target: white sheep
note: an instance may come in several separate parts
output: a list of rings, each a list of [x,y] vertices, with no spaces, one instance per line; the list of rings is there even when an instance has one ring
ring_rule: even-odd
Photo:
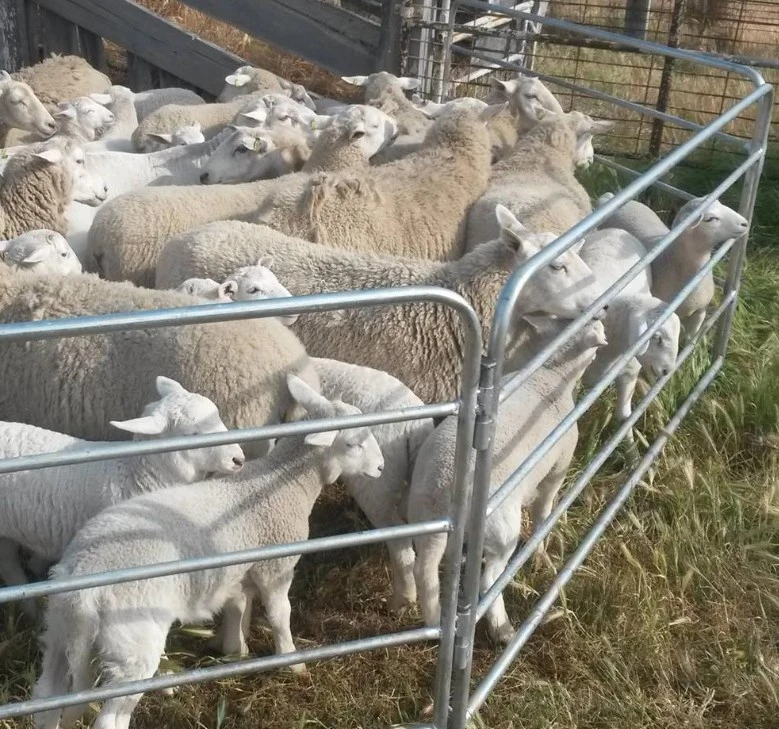
[[[187,105],[201,105],[207,102],[195,92],[189,89],[176,87],[162,88],[136,92],[133,98],[137,116],[139,122],[162,106],[173,104],[182,106]]]
[[[313,110],[315,106],[311,98],[303,86],[293,83],[266,70],[250,66],[241,66],[233,73],[226,76],[224,88],[216,100],[221,103],[232,101],[241,96],[252,94],[259,92],[284,94]]]
[[[28,84],[18,81],[14,81],[6,71],[0,71],[0,146],[4,146],[6,136],[9,129],[18,129],[37,133],[44,137],[51,137],[57,130],[57,124],[49,112],[35,94]]]
[[[162,488],[204,480],[208,474],[228,475],[240,470],[244,462],[244,454],[238,445],[232,444],[53,467],[42,471],[22,471],[0,475],[0,576],[7,585],[25,584],[27,580],[19,560],[19,548],[23,547],[40,559],[54,562],[59,559],[68,543],[89,518],[117,502]],[[140,417],[124,421],[110,421],[112,426],[140,438],[226,432],[225,427],[213,402],[205,397],[188,391],[174,380],[161,376],[156,378],[156,389],[160,399],[148,404]],[[0,421],[0,457],[7,458],[89,447],[95,443],[22,423]]]
[[[269,257],[261,257],[255,264],[238,268],[229,275],[220,285],[220,289],[234,301],[263,300],[261,299],[290,297],[291,293],[283,286],[270,268],[273,264],[273,259]],[[298,314],[287,314],[277,318],[286,326],[292,326],[298,319]]]
[[[201,123],[197,122],[195,124],[183,126],[170,133],[149,134],[150,139],[160,144],[160,149],[167,149],[173,147],[201,143],[206,140],[202,132]]]
[[[232,127],[230,132],[204,165],[200,178],[201,184],[225,184],[275,178],[293,172],[300,171],[311,154],[308,135],[299,129],[286,126],[248,128],[250,127]]]
[[[696,222],[684,232],[652,262],[652,294],[666,302],[670,302],[684,286],[710,259],[714,248],[732,238],[738,238],[747,233],[748,221],[734,210],[716,200],[704,209],[700,209]],[[603,222],[602,226],[622,228],[632,233],[650,250],[670,231],[650,208],[636,201],[631,201]],[[707,308],[714,295],[714,280],[711,271],[676,310],[680,319],[685,339],[689,341],[701,327],[705,318]],[[693,198],[680,207],[672,225],[676,225],[694,209],[700,207],[705,198]],[[605,202],[612,193],[608,193],[599,199],[599,203]]]
[[[344,82],[363,88],[363,103],[377,107],[395,119],[401,136],[423,136],[431,126],[430,120],[403,92],[412,91],[419,87],[420,80],[408,77],[398,77],[390,73],[382,71],[369,75],[342,77]]]
[[[499,208],[501,237],[458,260],[445,263],[339,250],[295,239],[268,228],[235,221],[224,221],[193,229],[169,241],[161,254],[157,272],[157,285],[162,288],[175,286],[191,276],[206,276],[220,281],[240,265],[250,264],[262,256],[272,256],[275,275],[293,295],[334,291],[414,285],[440,286],[455,290],[472,305],[487,333],[501,289],[513,271],[556,237],[552,234],[536,234],[524,228],[505,208]],[[450,400],[459,394],[464,333],[457,314],[448,308],[416,303],[395,307],[377,307],[342,312],[308,313],[300,316],[293,327],[312,356],[333,358],[383,370],[401,380],[426,402]],[[516,311],[538,311],[569,318],[576,315],[593,303],[603,290],[594,285],[594,276],[578,255],[569,250],[534,275],[521,292]],[[522,330],[511,326],[510,349],[521,349]]]
[[[311,132],[316,129],[316,121],[321,125],[329,121],[329,117],[319,115],[304,105],[281,94],[268,94],[257,100],[253,105],[238,112],[232,121],[234,125],[251,127],[266,126],[270,127],[277,123],[295,127]]]
[[[68,206],[75,201],[97,206],[106,198],[107,192],[104,181],[87,167],[83,149],[68,140],[52,140],[32,147],[32,151],[15,154],[7,162],[0,184],[0,236],[11,238],[29,230],[47,228],[64,234],[68,228],[67,215]]]
[[[470,250],[482,243],[493,239],[497,232],[493,211],[497,203],[505,205],[532,230],[563,233],[591,212],[592,208],[588,193],[574,175],[581,140],[601,131],[611,124],[594,120],[578,111],[562,115],[547,113],[535,126],[519,138],[513,150],[494,166],[487,190],[473,206],[468,214],[465,249]]]
[[[189,390],[211,398],[220,410],[229,428],[248,427],[281,421],[290,416],[293,407],[283,382],[288,372],[297,373],[318,388],[318,379],[301,344],[291,330],[271,318],[170,327],[6,344],[0,349],[0,380],[15,383],[3,392],[3,418],[99,441],[118,437],[108,426],[108,418],[129,418],[152,396],[153,376],[160,375],[174,378]],[[0,263],[0,320],[6,322],[93,315],[187,306],[203,303],[198,299],[175,292],[140,289],[128,284],[103,281],[92,275],[48,276],[19,271],[13,272]],[[247,455],[262,455],[267,443],[247,444]]]
[[[39,229],[26,232],[11,240],[0,241],[0,257],[11,269],[20,269],[49,274],[77,274],[82,272],[82,267],[75,253],[62,235],[53,230]]]
[[[612,365],[646,330],[666,310],[666,303],[651,294],[651,272],[645,268],[638,276],[628,283],[610,304],[603,321],[609,345],[599,350],[595,359],[585,373],[584,382],[589,387],[595,384]],[[640,372],[651,382],[669,373],[675,362],[678,352],[680,329],[680,318],[674,313],[626,366],[616,378],[617,399],[615,411],[619,423],[628,418],[632,412],[631,401]],[[646,255],[646,250],[639,240],[626,231],[618,229],[602,229],[587,235],[579,253],[592,270],[604,292]],[[631,430],[627,438],[632,442],[633,438]]]
[[[55,578],[119,568],[249,549],[262,545],[305,540],[309,536],[309,515],[323,487],[341,477],[360,474],[377,479],[385,465],[375,438],[367,427],[283,438],[265,459],[250,462],[237,477],[162,490],[111,507],[89,521],[73,540],[53,572]],[[289,590],[298,556],[277,559],[91,589],[48,600],[42,672],[33,693],[36,699],[92,687],[91,660],[97,654],[107,685],[154,675],[172,622],[203,622],[225,606],[242,612],[244,582],[247,590],[258,593],[272,628],[276,654],[295,651],[290,628]],[[327,400],[294,376],[287,380],[293,397],[313,419],[356,414],[360,410],[337,400]],[[97,719],[97,726],[126,726],[141,694],[106,701]],[[38,729],[53,729],[60,725],[60,709],[36,716]],[[83,706],[65,710],[63,725],[70,726],[87,708]],[[245,652],[240,629],[234,652]],[[292,670],[305,671],[303,663]]]
[[[102,273],[105,278],[131,281],[148,286],[153,285],[157,255],[167,239],[185,230],[210,221],[248,216],[254,212],[262,200],[278,189],[297,191],[305,187],[311,177],[309,172],[326,169],[335,170],[367,166],[369,157],[396,134],[396,125],[385,113],[370,107],[358,106],[333,119],[317,139],[303,171],[273,180],[263,180],[235,185],[215,185],[204,188],[187,186],[137,190],[110,201],[99,210],[89,233],[89,253],[86,269]]]
[[[556,353],[500,405],[492,441],[494,452],[489,491],[494,492],[573,408],[576,385],[597,351],[606,341],[602,322],[591,321]],[[481,581],[483,593],[489,588],[504,569],[519,542],[523,507],[528,509],[533,529],[537,529],[549,514],[570,465],[578,439],[578,425],[574,424],[487,520],[484,547],[484,563]],[[408,519],[411,523],[446,517],[450,510],[457,418],[450,416],[441,423],[428,438],[419,451],[413,473],[408,500]],[[416,555],[414,567],[416,586],[425,623],[431,626],[439,624],[440,612],[438,568],[446,548],[448,535],[444,533],[413,538]],[[486,613],[488,631],[494,641],[506,644],[513,636],[513,630],[500,595]],[[533,351],[538,351],[562,331],[567,322],[529,316],[527,320],[536,330]]]
[[[174,291],[196,297],[210,303],[214,301],[227,303],[233,300],[229,294],[226,287],[222,284],[209,278],[201,278],[193,277],[184,281],[178,286],[173,289]]]
[[[104,151],[133,152],[131,137],[139,124],[134,102],[134,94],[129,88],[119,85],[112,85],[105,94],[90,94],[91,99],[105,105],[114,113],[115,121],[100,139],[87,146],[87,151]]]

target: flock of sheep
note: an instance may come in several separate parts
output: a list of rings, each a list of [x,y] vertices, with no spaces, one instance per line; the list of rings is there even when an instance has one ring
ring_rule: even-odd
[[[0,323],[88,315],[355,289],[426,284],[455,290],[473,307],[487,336],[501,289],[513,271],[593,209],[574,172],[592,161],[592,138],[611,126],[577,111],[566,112],[539,79],[494,80],[488,99],[461,98],[439,105],[408,96],[418,82],[384,73],[345,79],[363,89],[363,103],[352,105],[318,97],[264,70],[243,66],[230,75],[216,104],[182,88],[132,93],[76,57],[55,57],[0,80]],[[432,303],[382,307],[2,344],[0,458],[69,449],[89,441],[209,433],[292,420],[403,408],[459,397],[464,333],[454,312]],[[59,578],[306,539],[310,512],[323,486],[340,479],[375,527],[446,517],[450,506],[456,417],[426,420],[284,438],[277,442],[222,446],[0,475],[0,576],[9,586],[50,575]],[[93,686],[92,657],[98,655],[104,684],[153,676],[172,623],[207,621],[221,612],[220,647],[226,654],[245,654],[252,598],[260,597],[279,653],[293,651],[288,594],[297,556],[50,596],[45,609],[42,672],[32,694],[44,698]],[[579,381],[595,381],[648,327],[720,243],[746,233],[747,220],[717,201],[615,300],[502,403],[495,438],[493,485],[499,485],[571,410]],[[535,275],[520,293],[507,344],[506,373],[515,372],[628,270],[669,230],[653,211],[633,201]],[[574,426],[487,520],[483,589],[498,577],[519,542],[523,507],[536,527],[548,516],[571,462],[579,433]],[[673,368],[681,339],[698,330],[714,292],[709,275],[618,377],[616,416],[627,418],[637,378],[656,379]],[[441,534],[389,542],[395,610],[418,602],[427,625],[439,621],[439,569],[448,536]],[[101,729],[125,729],[140,695],[107,700],[93,726]],[[485,615],[491,637],[505,643],[513,632],[501,599]],[[38,729],[72,726],[86,706],[38,714]]]

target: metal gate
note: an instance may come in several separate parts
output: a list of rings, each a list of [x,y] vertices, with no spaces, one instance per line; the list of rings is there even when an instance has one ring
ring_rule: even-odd
[[[0,344],[62,337],[358,307],[428,302],[453,308],[459,317],[466,341],[460,399],[411,409],[237,430],[221,434],[102,445],[84,450],[0,460],[0,473],[101,460],[116,457],[296,435],[352,426],[365,426],[430,417],[458,416],[454,495],[449,517],[431,522],[373,530],[196,559],[157,564],[75,578],[0,589],[0,603],[110,584],[448,531],[449,535],[442,592],[442,615],[439,627],[418,628],[276,656],[261,657],[42,700],[22,701],[0,707],[0,719],[189,683],[198,683],[310,661],[427,640],[439,641],[432,727],[463,729],[510,665],[695,402],[718,373],[726,353],[746,247],[746,237],[726,242],[676,296],[662,315],[579,402],[502,486],[491,488],[492,439],[497,417],[497,406],[684,231],[695,222],[695,210],[681,220],[659,244],[501,388],[506,335],[515,302],[529,278],[629,200],[653,185],[687,200],[691,196],[660,180],[676,165],[713,138],[732,146],[742,158],[726,178],[713,188],[703,204],[718,197],[743,177],[740,213],[751,218],[766,146],[774,90],[751,68],[474,0],[452,3],[443,31],[435,19],[433,28],[441,47],[441,77],[451,87],[456,55],[479,54],[456,44],[457,16],[462,7],[507,17],[512,21],[548,25],[585,38],[625,44],[646,53],[696,64],[742,78],[751,88],[725,112],[706,126],[563,80],[556,83],[601,102],[677,125],[690,132],[688,139],[642,174],[606,158],[597,161],[634,178],[610,200],[515,271],[501,293],[493,322],[480,322],[468,302],[450,290],[424,286],[324,294],[256,302],[208,305],[81,318],[0,325]],[[528,614],[489,671],[472,690],[471,672],[475,625],[660,392],[674,372],[658,380],[567,489],[539,531],[518,549],[496,582],[482,594],[479,583],[486,520],[554,443],[576,422],[708,272],[727,259],[721,299],[692,340],[680,351],[675,372],[714,327],[710,365],[624,480],[590,530]],[[749,142],[725,133],[725,126],[751,109],[754,121]],[[512,72],[526,72],[526,67],[490,56],[486,60]],[[467,557],[461,574],[461,556],[467,533]],[[475,473],[470,484],[469,464],[475,460]],[[488,341],[482,341],[482,326],[489,329]]]

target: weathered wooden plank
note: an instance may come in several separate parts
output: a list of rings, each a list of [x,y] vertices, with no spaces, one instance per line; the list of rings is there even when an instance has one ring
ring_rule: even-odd
[[[27,20],[24,8],[24,0],[0,0],[0,69],[12,73],[28,63],[30,59],[30,51],[27,41]]]
[[[39,14],[40,40],[43,56],[48,57],[51,53],[66,54],[79,54],[78,26],[41,6]]]
[[[83,28],[79,28],[79,36],[80,54],[95,68],[103,72],[107,71],[108,67],[103,39],[98,35],[90,32]]]
[[[127,52],[127,85],[135,92],[148,90],[159,87],[157,72],[154,66],[142,58],[132,53]]]
[[[379,24],[349,11],[319,1],[305,0],[188,0],[182,0],[185,4],[279,47],[290,51],[340,74],[354,74],[369,73],[375,70],[380,31]]]
[[[218,94],[224,83],[224,77],[238,66],[246,63],[243,59],[164,20],[130,0],[38,0],[40,5],[73,23],[97,35],[115,42],[153,65],[165,70],[212,94]]]
[[[382,16],[382,21],[380,39],[377,55],[377,63],[376,70],[382,70],[399,75],[401,71],[401,40],[403,25],[403,19],[402,15],[403,5],[402,0],[383,0],[381,12]]]

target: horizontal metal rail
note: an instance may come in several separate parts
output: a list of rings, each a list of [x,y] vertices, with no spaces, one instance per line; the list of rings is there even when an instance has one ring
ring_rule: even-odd
[[[502,402],[514,392],[572,336],[583,328],[592,316],[610,302],[633,280],[642,272],[687,229],[692,226],[698,216],[698,211],[704,209],[726,191],[755,164],[759,163],[762,153],[762,149],[752,154],[707,195],[696,208],[690,211],[637,262],[618,279],[589,307],[546,346],[542,349],[513,376],[511,380],[503,384],[498,402]],[[531,258],[527,265],[533,262]]]
[[[495,493],[489,497],[487,512],[487,519],[491,516],[562,437],[595,402],[604,391],[616,378],[625,366],[673,314],[675,309],[679,306],[734,245],[736,239],[730,239],[718,249],[707,263],[690,279],[658,317],[649,325],[644,333],[619,357],[599,380],[574,407],[536,447]]]
[[[252,549],[201,557],[151,564],[10,587],[0,588],[0,603],[109,585],[235,565],[299,555],[312,554],[330,550],[361,546],[399,539],[451,531],[452,526],[448,518],[431,521],[373,529],[361,532],[309,539],[305,541],[269,545]]]
[[[558,597],[561,591],[584,561],[627,500],[640,480],[656,459],[669,439],[675,432],[686,415],[712,381],[722,367],[723,359],[718,356],[702,377],[647,451],[631,475],[600,514],[596,522],[556,576],[548,590],[539,600],[531,613],[522,624],[490,670],[479,684],[469,700],[467,714],[470,718],[482,706],[497,683],[505,673]]]
[[[728,307],[734,304],[738,294],[733,290],[707,318],[699,330],[679,354],[674,370],[653,383],[642,399],[634,407],[630,416],[622,422],[589,462],[584,470],[560,498],[548,517],[535,530],[515,554],[490,588],[482,595],[476,611],[477,620],[481,619],[489,608],[508,585],[558,523],[559,519],[565,514],[630,430],[645,412],[660,392],[691,355],[700,341],[720,319]]]
[[[639,115],[653,117],[692,131],[700,131],[707,126],[690,121],[681,117],[633,102],[614,95],[556,77],[508,60],[498,59],[481,52],[452,45],[452,53],[484,61],[501,68],[537,77],[542,80],[572,91],[576,91],[586,96],[611,103],[629,110]],[[748,142],[743,138],[723,132],[716,132],[715,137],[744,149],[748,146]]]
[[[289,653],[243,660],[217,666],[195,669],[174,674],[167,674],[147,679],[123,683],[71,694],[66,696],[10,703],[0,706],[0,720],[139,693],[145,693],[186,684],[197,684],[239,676],[244,674],[281,668],[299,663],[343,657],[360,652],[390,648],[398,646],[436,640],[440,637],[440,630],[435,627],[425,627],[350,641],[330,646],[326,646]]]

